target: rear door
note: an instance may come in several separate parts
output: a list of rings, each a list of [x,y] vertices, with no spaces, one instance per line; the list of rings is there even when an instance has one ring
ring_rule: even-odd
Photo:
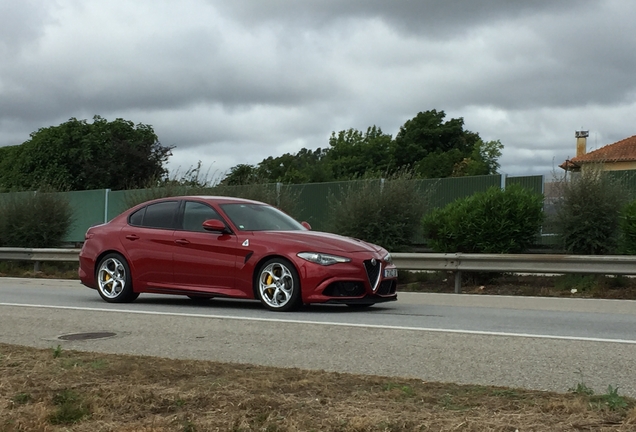
[[[149,287],[169,288],[173,283],[173,262],[174,242],[173,235],[177,218],[179,204],[179,200],[170,200],[151,204],[130,215],[128,223],[121,231],[121,239],[130,261],[132,275],[137,286],[142,289]]]
[[[226,295],[240,295],[235,289],[235,282],[237,255],[240,251],[236,235],[205,231],[202,226],[204,220],[215,219],[225,222],[221,216],[208,204],[197,201],[185,201],[183,206],[178,229],[174,231],[173,235],[176,246],[174,257],[174,282],[180,288],[192,291],[216,293]]]

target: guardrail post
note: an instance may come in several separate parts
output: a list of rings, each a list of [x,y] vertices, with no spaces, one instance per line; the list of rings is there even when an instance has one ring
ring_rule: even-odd
[[[34,264],[34,273],[36,273],[40,272],[41,266],[41,262],[39,261],[35,261]]]
[[[455,271],[454,274],[454,280],[455,292],[456,294],[460,294],[461,292],[461,288],[462,272],[460,271]]]

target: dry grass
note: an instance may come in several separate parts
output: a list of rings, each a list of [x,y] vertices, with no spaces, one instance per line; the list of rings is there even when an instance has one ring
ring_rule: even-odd
[[[218,363],[54,350],[44,350],[0,344],[0,431],[295,431],[552,431],[636,431],[636,410],[634,401],[629,398],[587,395],[584,386],[576,393],[563,394],[492,387],[431,383],[413,380]]]
[[[468,294],[559,297],[578,298],[596,298],[636,300],[636,278],[620,276],[619,277],[600,275],[562,275],[552,276],[532,275],[490,274],[485,276],[481,275],[477,277],[465,276],[462,281],[462,292]],[[398,290],[403,291],[454,293],[454,280],[453,275],[440,272],[423,273],[413,272],[401,272]]]

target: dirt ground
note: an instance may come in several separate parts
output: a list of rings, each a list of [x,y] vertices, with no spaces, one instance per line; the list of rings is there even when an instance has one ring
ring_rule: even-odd
[[[592,395],[583,383],[567,394],[561,394],[504,388],[423,382],[419,380],[390,378],[198,361],[184,361],[155,358],[65,351],[58,347],[44,350],[0,344],[0,431],[269,431],[337,431],[341,432],[392,431],[636,431],[636,402],[611,391],[604,395]]]
[[[470,294],[524,296],[568,297],[573,298],[599,298],[636,300],[636,278],[620,276],[586,275],[558,275],[548,276],[497,274],[488,274],[484,275],[464,275],[462,282],[462,293]],[[400,277],[399,291],[408,291],[454,293],[454,278],[452,274],[439,273],[415,273],[407,274],[403,272]]]

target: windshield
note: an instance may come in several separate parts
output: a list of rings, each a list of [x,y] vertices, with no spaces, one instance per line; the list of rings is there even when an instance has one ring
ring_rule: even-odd
[[[294,230],[306,230],[300,223],[276,208],[267,205],[236,203],[231,204],[221,204],[220,206],[235,226],[242,231],[254,231],[277,230],[287,231]]]

